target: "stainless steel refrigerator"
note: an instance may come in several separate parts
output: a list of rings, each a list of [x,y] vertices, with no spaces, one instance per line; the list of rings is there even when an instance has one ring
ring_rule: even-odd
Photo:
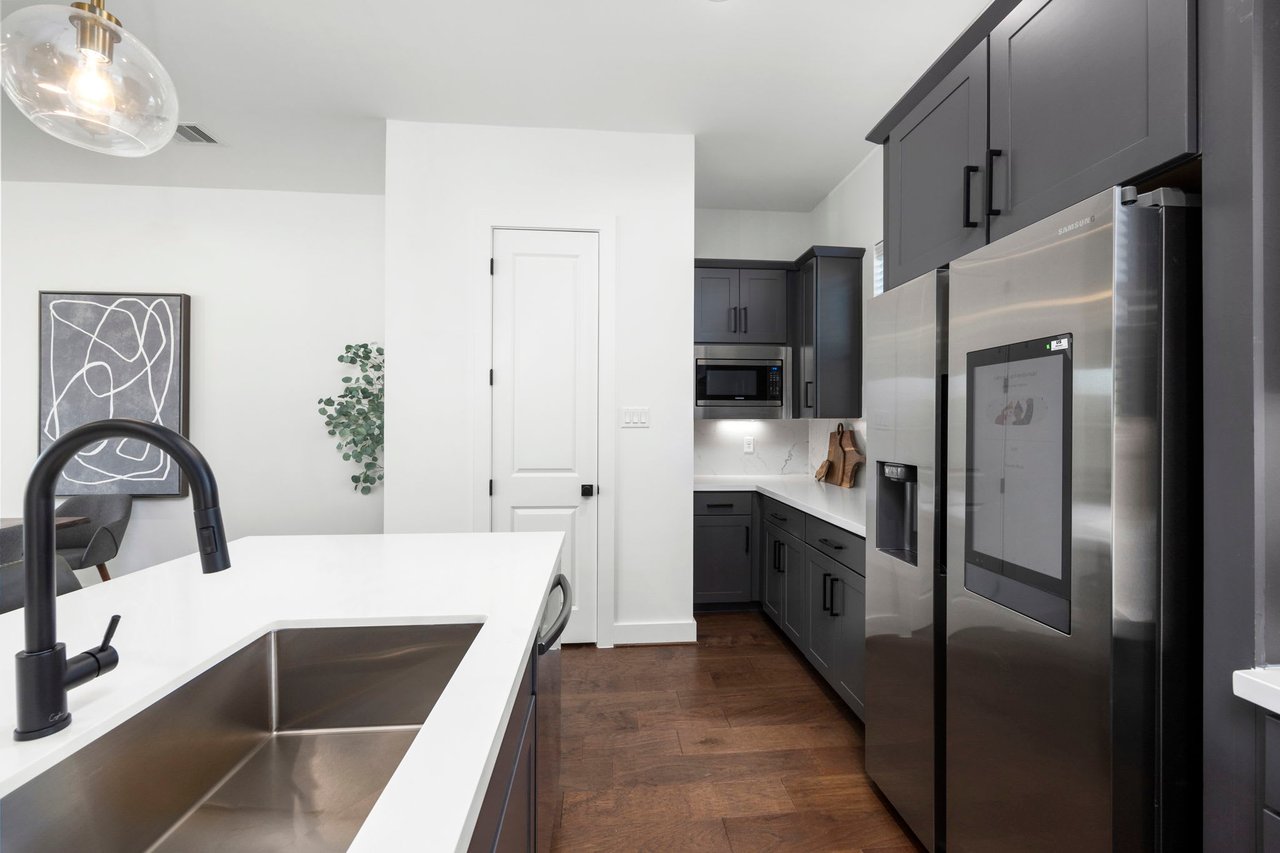
[[[974,252],[949,267],[873,298],[868,314],[867,397],[869,462],[874,486],[868,498],[866,762],[873,779],[928,849],[952,852],[1170,850],[1193,841],[1198,747],[1194,684],[1198,672],[1191,525],[1196,503],[1191,446],[1199,416],[1192,377],[1198,333],[1189,333],[1197,219],[1180,192],[1114,188]]]

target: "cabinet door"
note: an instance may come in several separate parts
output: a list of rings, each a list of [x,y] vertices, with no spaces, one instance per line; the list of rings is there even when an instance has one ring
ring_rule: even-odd
[[[795,537],[785,534],[781,538],[781,548],[784,576],[784,591],[782,599],[783,629],[802,650],[807,642],[809,619],[807,573],[805,563],[805,546]]]
[[[765,550],[763,556],[763,610],[781,628],[783,623],[783,602],[785,591],[785,572],[782,562],[782,534],[775,526],[765,524]]]
[[[836,690],[858,716],[865,719],[864,698],[865,670],[865,581],[861,576],[843,567],[838,567],[839,579],[834,585],[831,603],[834,620],[838,622],[838,628],[835,670],[837,675]]]
[[[1197,147],[1191,26],[1194,4],[1191,0],[1024,0],[993,31],[990,41],[990,148],[1001,152],[994,160],[993,215],[990,219],[990,239],[997,239],[1117,184],[1127,182],[1170,161],[1195,152]]]
[[[891,133],[885,147],[885,232],[884,285],[887,290],[946,264],[986,244],[984,207],[986,180],[984,159],[987,147],[987,45],[984,41],[915,109]]]
[[[841,623],[838,617],[834,617],[831,605],[833,588],[838,582],[839,568],[829,559],[812,548],[807,548],[806,561],[809,613],[809,638],[804,648],[805,655],[811,663],[829,683],[837,684],[838,676],[835,664],[840,643]]]
[[[751,597],[751,516],[694,516],[694,603],[728,603],[749,602]]]
[[[763,343],[786,344],[787,316],[786,270],[764,270],[744,269],[739,271],[740,341],[744,343]]]
[[[734,343],[740,340],[739,295],[739,271],[723,269],[696,269],[695,274],[695,343]]]
[[[861,418],[862,362],[862,314],[863,304],[861,284],[862,258],[824,256],[816,259],[814,292],[815,302],[813,313],[815,331],[812,352],[813,407],[811,416],[818,418]]]
[[[817,382],[815,355],[817,302],[816,287],[817,258],[805,262],[798,275],[802,313],[800,324],[800,338],[798,379],[796,391],[798,418],[812,418],[816,416]]]

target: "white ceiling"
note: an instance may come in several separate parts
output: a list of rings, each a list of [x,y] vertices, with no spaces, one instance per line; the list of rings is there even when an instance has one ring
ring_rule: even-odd
[[[872,149],[862,136],[990,0],[403,0],[286,2],[279,0],[108,0],[108,8],[161,57],[179,89],[182,120],[199,123],[226,145],[208,149],[175,142],[155,156],[130,161],[83,152],[46,136],[22,119],[5,98],[0,172],[6,180],[75,181],[380,193],[383,187],[383,119],[683,133],[695,133],[698,207],[808,211]],[[4,0],[5,14],[30,2]]]

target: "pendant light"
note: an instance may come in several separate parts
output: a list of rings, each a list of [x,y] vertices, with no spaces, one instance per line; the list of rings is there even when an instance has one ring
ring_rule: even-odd
[[[0,23],[3,39],[0,49],[4,90],[18,109],[40,129],[73,145],[114,156],[139,157],[154,153],[170,141],[177,126],[178,98],[170,77],[154,54],[123,27],[118,19],[105,9],[105,0],[91,0],[64,5],[36,5],[16,10]]]

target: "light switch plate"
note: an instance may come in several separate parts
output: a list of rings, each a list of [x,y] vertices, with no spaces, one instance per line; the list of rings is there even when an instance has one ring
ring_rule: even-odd
[[[743,453],[750,454],[754,453],[754,436],[744,436],[743,443]]]
[[[649,428],[650,414],[650,409],[647,407],[626,407],[622,409],[621,428],[640,428],[645,429]]]

